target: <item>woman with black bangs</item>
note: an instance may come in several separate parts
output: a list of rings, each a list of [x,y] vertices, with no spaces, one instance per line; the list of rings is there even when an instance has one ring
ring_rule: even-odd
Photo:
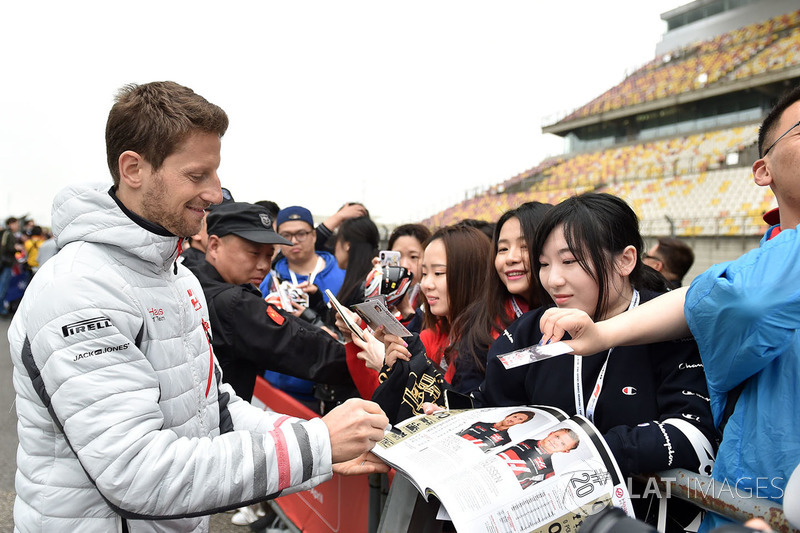
[[[692,339],[635,346],[616,347],[592,357],[565,355],[506,370],[497,355],[537,344],[542,336],[538,322],[547,307],[580,309],[599,321],[622,313],[666,291],[665,279],[640,261],[643,244],[636,215],[623,200],[608,194],[588,193],[567,199],[547,213],[537,231],[532,252],[533,269],[539,276],[543,307],[530,311],[515,322],[492,344],[489,354],[485,381],[474,395],[476,406],[505,406],[540,404],[558,407],[568,413],[583,415],[595,424],[604,436],[624,475],[650,473],[678,467],[709,474],[718,437],[713,424],[704,372],[697,347]],[[682,527],[671,521],[666,530],[681,531]],[[698,511],[692,509],[690,517],[681,517],[687,524]],[[674,507],[671,503],[668,517],[675,518]]]
[[[534,309],[540,306],[537,278],[531,274],[530,249],[539,223],[552,206],[538,202],[528,202],[506,212],[496,222],[492,240],[493,250],[483,293],[454,321],[451,330],[451,338],[455,340],[445,351],[446,358],[453,352],[460,353],[461,367],[452,384],[457,390],[469,393],[476,389],[484,379],[487,353],[491,344],[510,324],[530,309]]]
[[[335,237],[335,255],[339,267],[345,270],[345,276],[341,286],[336,296],[338,301],[348,307],[363,300],[363,287],[364,281],[372,267],[372,259],[377,256],[380,238],[378,228],[368,215],[346,220],[340,226]]]

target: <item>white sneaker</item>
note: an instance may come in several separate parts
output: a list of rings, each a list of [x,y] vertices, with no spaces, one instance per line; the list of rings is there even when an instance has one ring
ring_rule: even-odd
[[[241,508],[235,513],[231,519],[231,523],[238,526],[246,526],[256,521],[265,514],[260,505],[255,505]]]

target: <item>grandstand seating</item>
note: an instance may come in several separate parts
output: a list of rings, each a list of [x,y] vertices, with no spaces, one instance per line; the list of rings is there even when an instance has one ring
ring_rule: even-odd
[[[678,236],[760,234],[766,229],[760,215],[775,205],[771,191],[753,184],[750,167],[725,167],[725,160],[728,153],[739,153],[757,142],[757,124],[743,126],[682,137],[620,147],[547,161],[508,182],[518,183],[522,178],[537,179],[527,191],[514,193],[498,193],[499,187],[466,200],[431,217],[423,222],[432,227],[450,224],[466,218],[494,221],[505,211],[527,201],[538,201],[555,204],[572,195],[591,190],[615,194],[628,201],[642,221],[642,232],[647,235],[671,234],[670,219]]]
[[[625,80],[567,116],[564,121],[590,116],[695,90],[732,80],[743,79],[776,70],[787,68],[800,63],[800,14],[800,10],[723,34],[712,39],[695,43],[657,57],[627,76]]]
[[[490,188],[488,192],[473,197],[432,216],[423,222],[434,228],[468,218],[493,221],[506,210],[527,201],[556,203],[571,195],[591,190],[610,192],[628,200],[642,221],[642,232],[646,235],[665,235],[674,232],[679,236],[759,235],[767,229],[761,214],[776,205],[771,190],[754,185],[749,167],[728,166],[728,154],[752,158],[757,140],[758,124],[754,124],[672,138],[625,145],[591,152],[564,155],[547,159],[530,169]],[[707,39],[692,43],[659,56],[637,69],[618,85],[610,89],[559,122],[586,117],[781,70],[800,65],[800,14],[798,10]]]

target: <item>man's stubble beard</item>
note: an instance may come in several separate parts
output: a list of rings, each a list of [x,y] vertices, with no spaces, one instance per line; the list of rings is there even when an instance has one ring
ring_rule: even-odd
[[[152,175],[153,182],[153,186],[144,193],[141,207],[142,211],[141,216],[149,221],[160,225],[178,237],[190,237],[198,233],[201,228],[201,221],[199,220],[193,224],[180,214],[174,213],[169,210],[165,204],[169,196],[168,190],[160,173],[156,172]]]

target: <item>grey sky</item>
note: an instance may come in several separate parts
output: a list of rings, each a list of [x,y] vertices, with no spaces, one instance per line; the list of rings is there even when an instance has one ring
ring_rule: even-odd
[[[1,217],[29,213],[40,223],[48,226],[51,198],[66,183],[81,181],[108,181],[103,136],[106,116],[116,90],[126,83],[170,79],[188,86],[228,111],[232,123],[223,141],[221,179],[239,201],[274,200],[282,206],[304,204],[317,215],[330,214],[345,201],[363,201],[378,222],[402,222],[423,218],[463,198],[465,189],[497,183],[531,167],[562,148],[559,138],[541,135],[541,119],[585,103],[622,79],[626,71],[650,59],[665,27],[658,14],[681,4],[682,0],[535,1],[339,2],[194,1],[6,2],[0,10],[4,24],[0,39],[4,60],[0,96],[4,109],[0,140]]]

